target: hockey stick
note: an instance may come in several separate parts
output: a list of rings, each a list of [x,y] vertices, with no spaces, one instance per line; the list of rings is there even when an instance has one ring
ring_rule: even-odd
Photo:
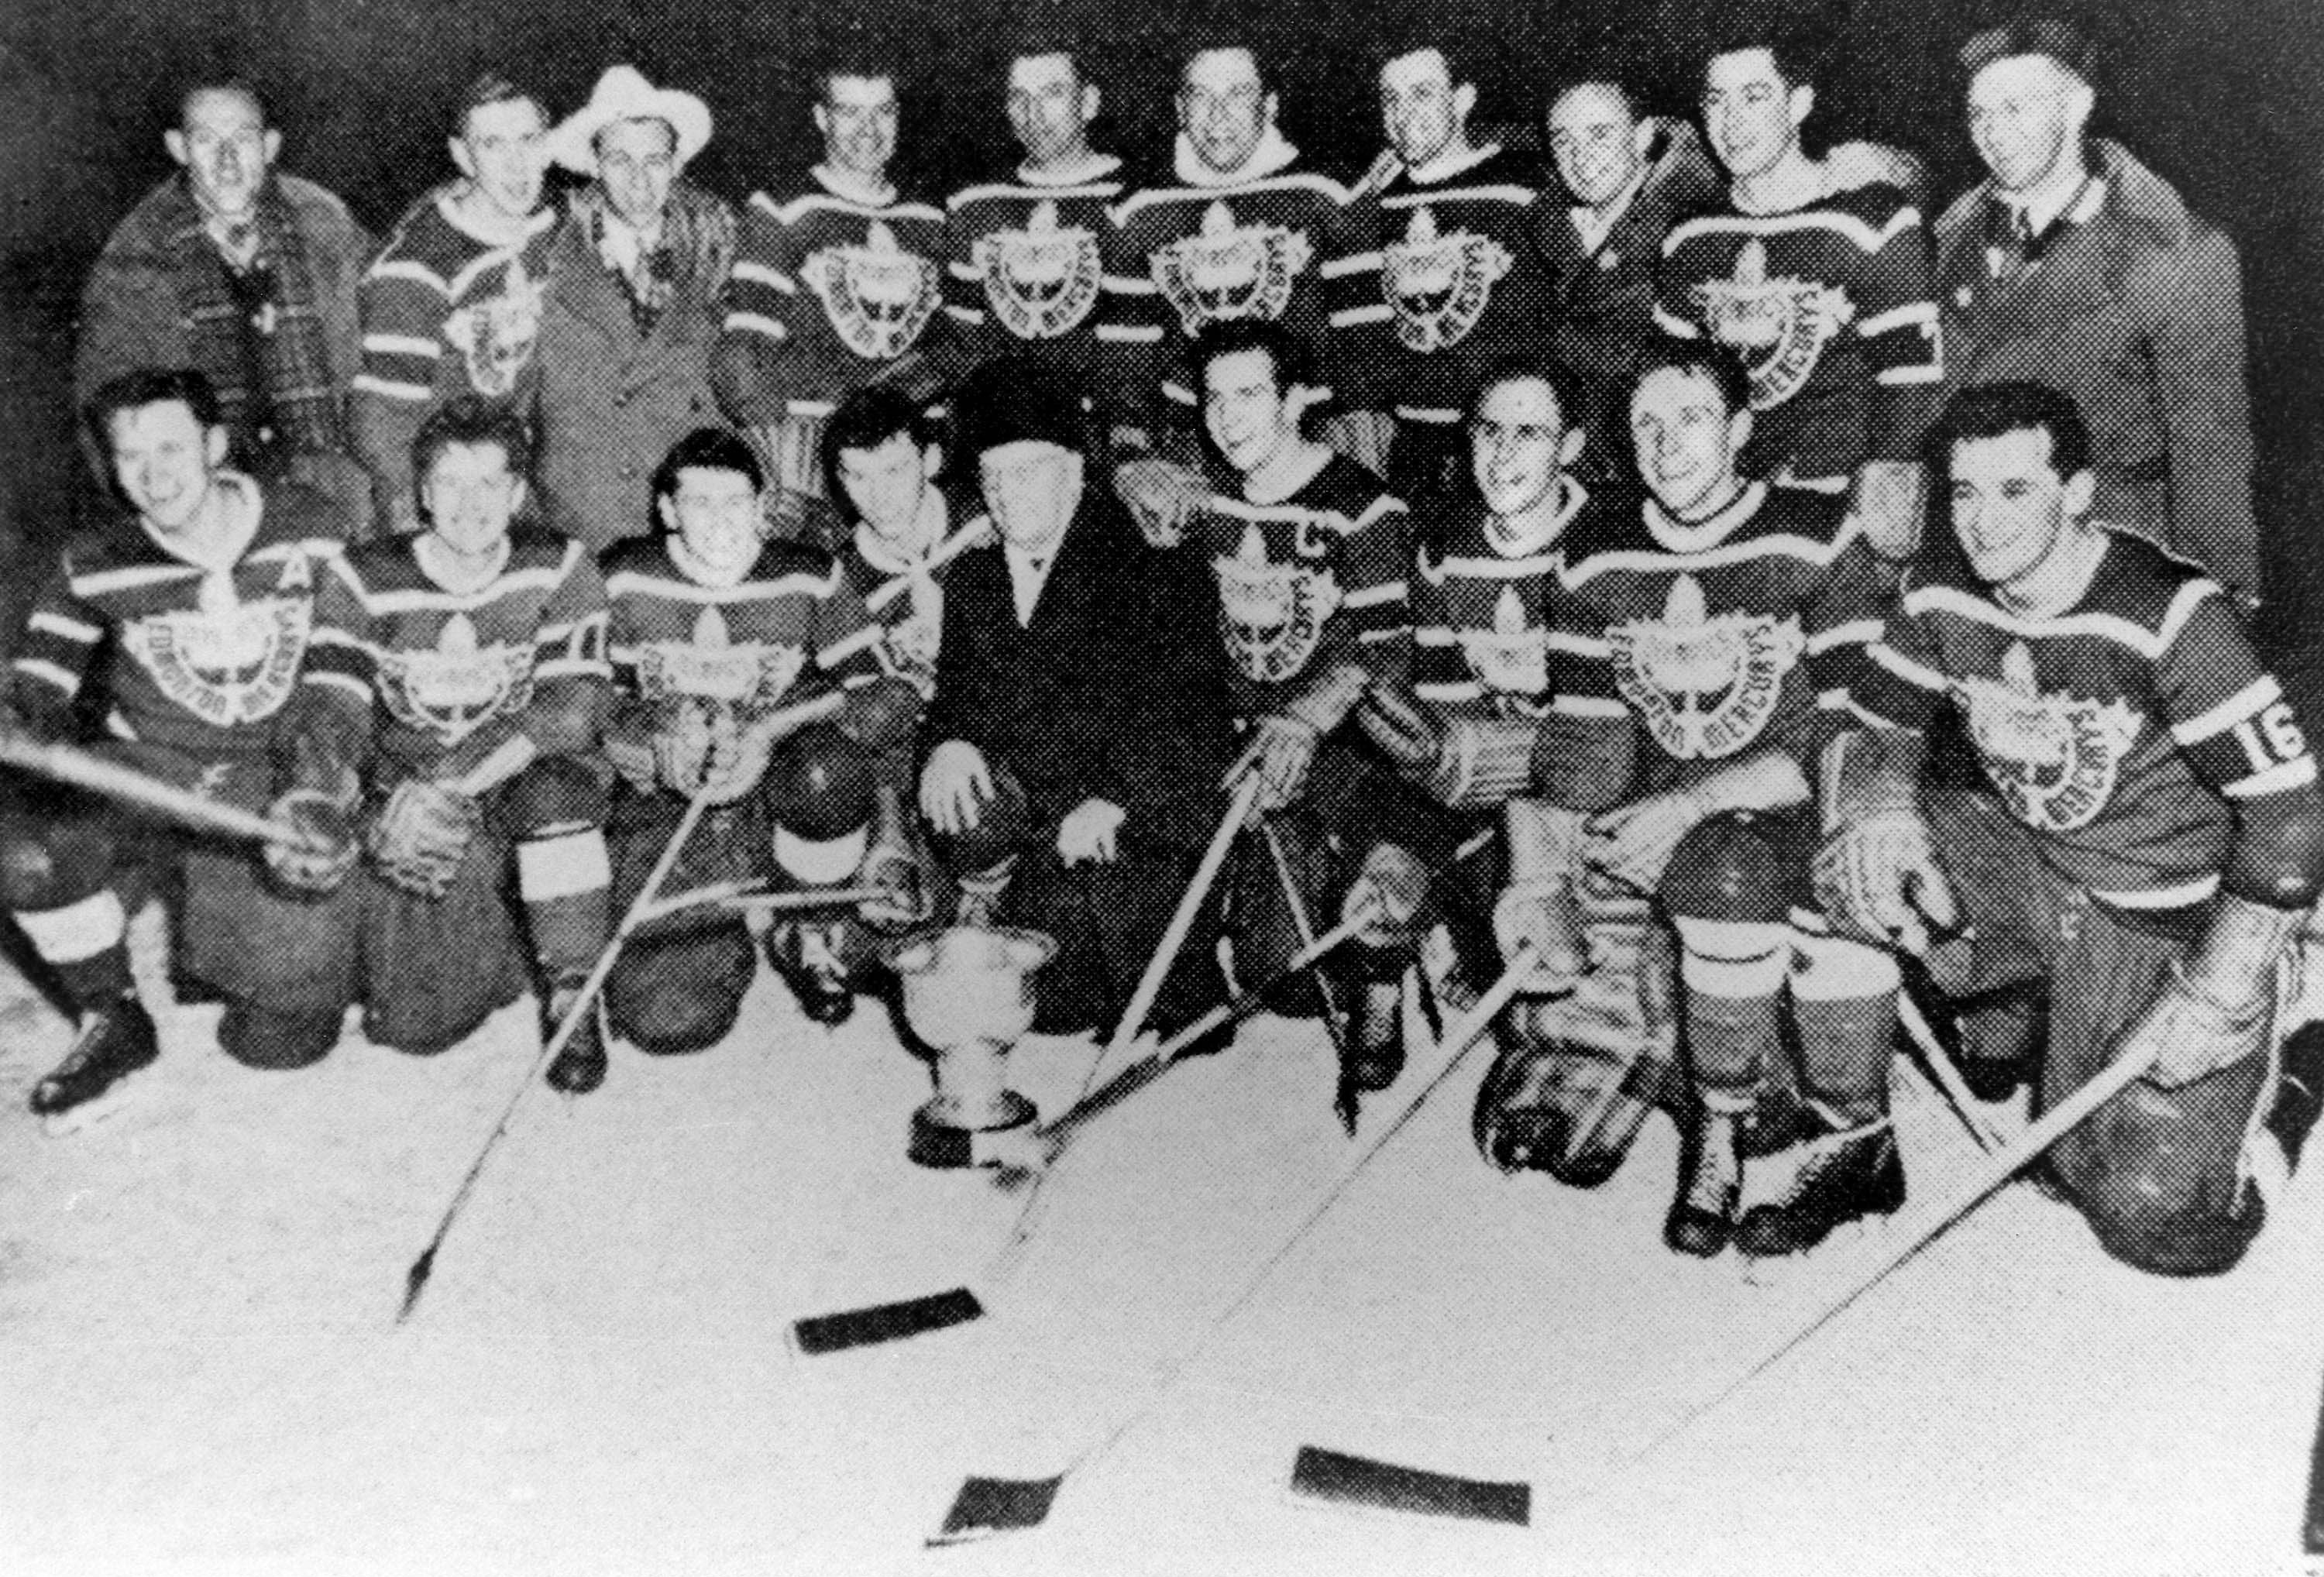
[[[1323,973],[1318,972],[1314,982],[1326,1030],[1336,1056],[1339,1072],[1334,1098],[1334,1110],[1345,1130],[1352,1136],[1358,1115],[1357,1093],[1351,1080],[1347,1023],[1342,1019],[1335,994]],[[1272,820],[1261,818],[1259,829],[1303,950],[1314,946],[1317,937],[1308,910],[1278,832]]]
[[[1245,773],[1108,1043],[1093,1060],[1074,1098],[1075,1107],[1088,1095],[1105,1063],[1132,1040],[1149,1011],[1262,788],[1258,773]],[[964,1285],[941,1292],[796,1320],[791,1327],[794,1344],[803,1355],[816,1356],[891,1342],[973,1321],[985,1312],[974,1293]],[[1055,1172],[1044,1171],[1036,1176],[1001,1257],[1011,1256],[1034,1222]]]
[[[1531,943],[1521,945],[1501,975],[1450,1028],[1442,1046],[1443,1062],[1434,1074],[1415,1090],[1398,1111],[1343,1160],[1295,1226],[1244,1282],[1226,1305],[1181,1352],[1158,1366],[1158,1377],[1147,1397],[1102,1439],[1057,1474],[1046,1480],[1008,1480],[973,1475],[964,1480],[941,1528],[927,1541],[934,1546],[1039,1526],[1066,1478],[1102,1458],[1145,1419],[1222,1332],[1254,1299],[1381,1150],[1398,1135],[1428,1100],[1465,1061],[1489,1026],[1523,988],[1538,956]]]
[[[429,1242],[407,1271],[405,1295],[394,1322],[400,1327],[409,1319],[429,1279],[437,1254],[470,1195],[485,1164],[506,1132],[516,1111],[547,1065],[567,1047],[594,1005],[627,939],[638,927],[709,805],[707,796],[697,794],[689,801],[669,841],[586,976],[563,1019],[556,1027],[509,1102],[461,1181]]]
[[[11,733],[0,733],[0,763],[90,791],[163,817],[189,829],[265,843],[302,853],[327,857],[336,851],[302,830],[244,808],[200,795],[193,790],[65,743],[42,743]]]
[[[1609,1471],[1616,1476],[1650,1458],[1802,1347],[2094,1112],[2147,1071],[2153,1060],[2152,1055],[2120,1059],[1987,1157],[1983,1167],[1949,1197],[1895,1226],[1900,1239],[1870,1269],[1823,1301],[1812,1316],[1744,1366],[1729,1381],[1634,1450],[1617,1459]],[[1295,1464],[1293,1489],[1310,1498],[1361,1505],[1369,1509],[1418,1511],[1525,1524],[1529,1520],[1530,1486],[1493,1483],[1333,1452],[1313,1452],[1308,1447]],[[1506,1491],[1520,1491],[1513,1516]]]
[[[691,909],[715,908],[733,911],[774,913],[860,903],[885,896],[885,890],[863,885],[825,890],[769,890],[762,879],[714,883],[657,900],[637,918],[639,927]]]

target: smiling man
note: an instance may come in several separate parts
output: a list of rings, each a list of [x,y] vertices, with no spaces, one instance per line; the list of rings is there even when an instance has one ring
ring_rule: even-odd
[[[1963,385],[2029,377],[2072,394],[2091,429],[2099,516],[2199,560],[2248,604],[2262,593],[2251,491],[2253,461],[2239,273],[2233,243],[2119,143],[2087,135],[2096,101],[2093,50],[2079,32],[2058,20],[2024,20],[1976,35],[1962,51],[1969,136],[1990,177],[1950,206],[1937,225],[1937,279],[1955,380]]]
[[[150,193],[115,230],[89,274],[81,300],[73,380],[75,399],[85,405],[101,384],[134,371],[157,367],[197,367],[216,389],[233,466],[263,480],[292,479],[322,493],[342,510],[347,538],[367,533],[373,519],[373,482],[358,460],[349,401],[361,362],[356,291],[374,244],[338,198],[317,185],[277,170],[284,143],[256,89],[237,78],[215,78],[189,86],[162,141],[178,171]],[[106,469],[100,447],[89,454],[101,475]]]
[[[1854,693],[1860,715],[1886,726],[1843,734],[1827,763],[1818,886],[1834,917],[1928,954],[1932,973],[1949,993],[1975,1003],[2015,987],[2046,1002],[2046,1044],[2028,1054],[2038,1110],[2055,1106],[2117,1058],[2152,1054],[2145,1074],[2052,1147],[2045,1171],[2114,1257],[2159,1275],[2214,1275],[2235,1265],[2265,1218],[2264,1190],[2296,1156],[2315,1110],[2312,1093],[2279,1076],[2275,973],[2324,878],[2324,804],[2301,719],[2253,650],[2227,595],[2200,569],[2094,517],[2090,438],[2070,399],[2046,387],[2024,383],[1981,386],[1956,395],[1933,437],[1965,567],[1915,568]],[[1990,788],[1970,792],[1922,782],[1922,732],[1946,708],[1960,711]],[[1965,925],[1968,938],[1929,949],[1931,922]]]

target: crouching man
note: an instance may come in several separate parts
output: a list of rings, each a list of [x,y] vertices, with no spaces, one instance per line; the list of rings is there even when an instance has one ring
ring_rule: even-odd
[[[926,716],[918,798],[945,864],[961,880],[966,912],[1054,934],[1059,951],[1039,978],[1038,1029],[1052,1033],[1109,1028],[1128,1003],[1222,807],[1218,787],[1228,763],[1223,687],[1215,645],[1178,637],[1183,606],[1204,591],[1178,562],[1147,547],[1111,496],[1090,478],[1081,401],[1059,376],[1012,360],[987,364],[955,396],[960,463],[975,470],[999,541],[961,552],[945,584],[934,695]],[[1166,984],[1152,1021],[1166,1033],[1215,1000],[1201,967],[1209,942],[1191,937]]]
[[[412,444],[421,532],[374,540],[338,560],[318,595],[318,629],[289,733],[298,799],[360,825],[370,860],[361,873],[363,991],[370,1038],[409,1053],[436,1053],[463,1039],[490,1012],[538,983],[552,1026],[565,1018],[607,939],[606,771],[597,748],[607,689],[603,584],[583,545],[518,520],[527,498],[530,438],[520,417],[474,396],[461,396],[429,416]],[[603,1073],[604,1044],[594,1015],[547,1072],[559,1089],[586,1088]],[[278,859],[283,878],[326,887],[342,872],[317,862]],[[512,862],[522,926],[504,897]]]
[[[2118,1057],[2153,1056],[2145,1074],[2056,1143],[2046,1159],[2050,1181],[2084,1213],[2108,1254],[2156,1274],[2213,1275],[2236,1264],[2264,1219],[2250,1159],[2263,1131],[2296,1155],[2304,1102],[2278,1100],[2279,1051],[2272,1024],[2278,966],[2324,879],[2324,811],[2314,760],[2280,684],[2262,668],[2223,588],[2194,565],[2088,517],[2096,487],[2089,434],[2072,401],[2042,385],[2000,383],[1956,395],[1932,437],[1966,568],[1914,568],[1855,693],[1866,717],[1888,724],[1835,739],[1824,775],[1827,835],[1815,874],[1830,909],[1866,933],[1928,952],[1932,977],[1968,1008],[1971,1031],[2008,987],[2034,986],[2047,1001],[2036,1106],[2054,1107]],[[1922,730],[1948,705],[1960,709],[1992,791],[1939,789],[1921,780]],[[1930,947],[1931,927],[1965,927],[1965,936]],[[1975,1035],[1987,1055],[2010,1049]]]
[[[326,501],[289,484],[263,485],[225,466],[230,438],[208,379],[198,371],[128,373],[98,387],[87,411],[92,435],[108,456],[124,510],[66,549],[37,601],[9,670],[0,733],[67,742],[100,701],[109,736],[97,752],[244,809],[267,809],[278,786],[274,733],[309,650],[316,582],[338,548],[339,520]],[[248,848],[162,834],[128,821],[102,802],[14,779],[0,807],[0,899],[56,976],[78,1023],[68,1056],[31,1092],[31,1110],[61,1130],[102,1115],[121,1079],[155,1060],[155,1028],[131,980],[124,937],[127,914],[157,878],[180,878],[179,977],[226,999],[219,1040],[228,1055],[254,1067],[311,1064],[330,1050],[355,989],[352,900],[283,890]]]
[[[875,870],[908,889],[913,869],[895,784],[881,793],[874,764],[906,742],[918,698],[906,682],[884,676],[876,655],[881,632],[832,555],[799,540],[761,540],[765,475],[749,444],[729,430],[704,429],[679,441],[657,471],[654,510],[667,534],[615,544],[602,559],[609,606],[608,649],[618,696],[604,749],[621,775],[612,819],[615,903],[627,908],[696,796],[710,802],[662,887],[669,898],[731,881],[795,890],[850,883]],[[652,1055],[696,1052],[726,1036],[755,971],[755,947],[742,915],[706,904],[638,927],[609,978],[606,1001],[614,1034]],[[831,1025],[847,1018],[872,944],[853,915],[839,909],[782,917],[766,936],[770,960],[811,1019]]]

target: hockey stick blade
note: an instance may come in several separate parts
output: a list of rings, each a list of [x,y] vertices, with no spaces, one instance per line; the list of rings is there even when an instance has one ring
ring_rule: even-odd
[[[791,1327],[793,1345],[802,1356],[818,1357],[898,1341],[973,1322],[986,1313],[973,1293],[964,1286],[944,1292],[796,1321]]]
[[[1296,1498],[1367,1508],[1521,1526],[1530,1525],[1531,1487],[1526,1482],[1486,1480],[1414,1468],[1304,1444],[1296,1454],[1289,1485]]]
[[[964,1482],[940,1529],[927,1540],[927,1547],[935,1548],[1036,1527],[1045,1521],[1064,1480],[1063,1475],[1038,1480],[973,1477]]]

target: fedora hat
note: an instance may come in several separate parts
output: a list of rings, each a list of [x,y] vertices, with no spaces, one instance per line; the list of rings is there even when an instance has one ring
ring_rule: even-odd
[[[628,120],[659,119],[672,126],[676,138],[675,161],[681,169],[698,154],[710,138],[713,124],[710,110],[702,98],[679,90],[654,88],[636,68],[624,64],[608,69],[598,79],[586,104],[558,125],[549,135],[549,152],[557,163],[581,175],[594,175],[596,170],[595,138],[606,126]]]

